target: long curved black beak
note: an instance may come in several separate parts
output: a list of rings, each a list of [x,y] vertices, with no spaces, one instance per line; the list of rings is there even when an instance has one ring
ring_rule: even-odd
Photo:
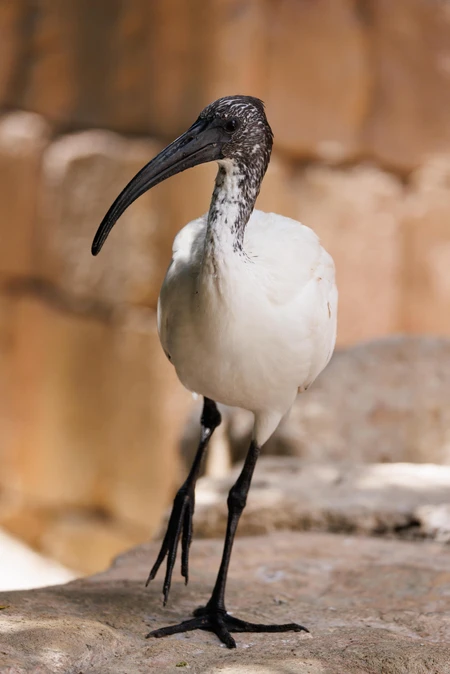
[[[210,124],[205,120],[199,119],[182,135],[174,141],[137,173],[119,195],[107,212],[100,225],[94,238],[91,250],[94,256],[99,253],[106,239],[114,225],[124,212],[139,196],[166,179],[189,168],[204,163],[220,159],[223,141],[221,129]]]

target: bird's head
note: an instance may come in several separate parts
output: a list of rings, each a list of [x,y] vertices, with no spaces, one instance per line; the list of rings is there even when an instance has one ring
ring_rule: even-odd
[[[269,161],[273,140],[273,134],[266,117],[263,103],[260,99],[248,96],[229,96],[213,102],[202,111],[196,123],[208,124],[208,128],[216,129],[220,137],[220,149],[219,156],[214,158],[220,160],[230,160],[239,163],[244,162],[248,167],[256,161],[264,161],[266,168]]]
[[[114,225],[129,205],[145,192],[166,179],[187,169],[206,162],[215,161],[225,164],[231,162],[258,174],[261,180],[269,162],[273,139],[273,135],[266,118],[262,101],[251,96],[229,96],[217,100],[206,107],[188,130],[174,141],[138,172],[119,195],[108,211],[98,229],[92,245],[92,254],[97,255]]]

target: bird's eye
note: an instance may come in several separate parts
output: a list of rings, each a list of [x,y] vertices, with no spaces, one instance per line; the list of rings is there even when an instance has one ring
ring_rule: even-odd
[[[225,130],[230,133],[234,132],[237,128],[238,126],[238,120],[234,118],[227,120],[224,126]]]

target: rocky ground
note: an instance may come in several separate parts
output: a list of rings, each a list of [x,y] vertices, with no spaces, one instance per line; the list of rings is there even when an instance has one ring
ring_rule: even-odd
[[[186,618],[195,607],[207,599],[218,566],[222,543],[216,540],[195,541],[192,550],[192,578],[187,588],[178,580],[174,584],[168,608],[161,608],[161,577],[147,591],[143,584],[158,547],[156,543],[137,548],[122,557],[105,573],[57,587],[21,592],[8,592],[0,594],[1,673],[128,674],[187,671],[209,674],[449,674],[450,670],[450,548],[434,542],[410,542],[316,533],[279,532],[264,536],[237,539],[230,573],[228,608],[232,613],[258,621],[299,621],[311,629],[311,634],[237,635],[238,649],[229,651],[211,634],[200,631],[159,640],[144,640],[147,630]]]
[[[56,673],[73,674],[120,674],[187,671],[198,673],[259,674],[450,674],[450,546],[450,467],[431,464],[346,464],[342,462],[315,464],[299,457],[263,456],[257,465],[248,504],[241,521],[230,572],[228,609],[255,622],[299,622],[311,629],[311,634],[237,635],[238,649],[231,653],[210,633],[196,632],[157,641],[143,639],[148,630],[185,619],[197,605],[207,601],[219,563],[226,518],[226,495],[239,470],[239,465],[224,479],[205,477],[199,481],[189,587],[182,586],[177,570],[169,605],[164,609],[161,602],[161,577],[146,590],[144,584],[151,563],[158,550],[158,541],[135,549],[120,557],[107,572],[59,586],[26,591],[0,592],[0,674]]]

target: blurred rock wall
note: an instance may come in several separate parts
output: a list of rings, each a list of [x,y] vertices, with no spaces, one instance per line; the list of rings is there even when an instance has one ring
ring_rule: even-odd
[[[450,2],[439,0],[131,0],[0,0],[0,524],[67,564],[89,571],[102,567],[115,552],[152,534],[179,480],[178,442],[190,403],[159,348],[155,324],[156,301],[175,233],[181,226],[207,209],[216,167],[205,166],[170,180],[136,202],[115,228],[99,258],[90,257],[91,239],[105,211],[125,182],[167,142],[185,129],[208,102],[224,94],[245,93],[263,97],[275,136],[275,150],[258,206],[294,217],[313,227],[335,258],[340,292],[340,345],[397,332],[450,333]]]

